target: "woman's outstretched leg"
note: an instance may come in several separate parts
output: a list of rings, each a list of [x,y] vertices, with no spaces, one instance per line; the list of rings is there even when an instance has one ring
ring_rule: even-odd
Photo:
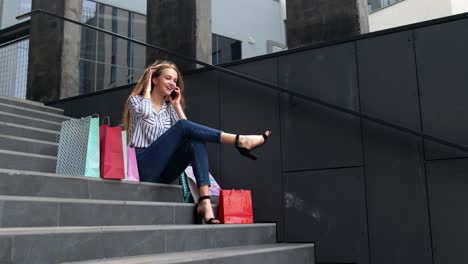
[[[208,127],[186,120],[179,120],[174,126],[178,133],[177,133],[180,137],[184,137],[188,139],[197,140],[207,142],[236,145],[237,147],[244,148],[247,150],[250,150],[256,147],[260,146],[265,143],[266,139],[270,134],[270,131],[266,131],[263,135],[239,135],[224,132]],[[236,144],[236,136],[238,139]]]

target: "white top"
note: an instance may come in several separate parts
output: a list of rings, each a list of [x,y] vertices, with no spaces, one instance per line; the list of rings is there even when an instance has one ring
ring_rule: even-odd
[[[136,96],[131,96],[130,100],[130,104],[129,136],[130,134],[129,146],[139,148],[145,148],[149,146],[160,136],[165,132],[180,119],[172,105],[167,103],[164,101],[161,109],[157,112],[154,108],[150,99],[138,95]]]

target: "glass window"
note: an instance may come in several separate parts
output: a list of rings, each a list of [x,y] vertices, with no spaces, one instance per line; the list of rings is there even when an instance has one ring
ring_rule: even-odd
[[[214,65],[228,62],[241,59],[242,57],[242,43],[241,41],[215,34],[212,34],[212,64]]]
[[[80,64],[80,94],[87,93],[119,86],[135,82],[135,77],[139,77],[145,68],[146,60],[146,47],[118,37],[91,29],[87,28],[82,29]],[[83,0],[83,9],[82,22],[127,37],[146,42],[146,16],[133,12],[112,6],[88,0]]]
[[[404,1],[405,0],[368,0],[368,4],[369,12],[373,12],[378,10],[389,6],[399,2]]]

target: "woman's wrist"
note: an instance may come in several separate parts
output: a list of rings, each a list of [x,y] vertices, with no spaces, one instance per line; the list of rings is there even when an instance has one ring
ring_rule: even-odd
[[[182,108],[179,101],[178,103],[177,101],[177,103],[174,101],[171,103],[175,109],[179,110],[180,109],[181,111]]]

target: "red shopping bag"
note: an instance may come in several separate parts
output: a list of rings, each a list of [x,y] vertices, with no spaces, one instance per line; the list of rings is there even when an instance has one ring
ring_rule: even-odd
[[[111,179],[124,179],[125,177],[124,169],[123,152],[121,131],[121,127],[111,127],[108,125],[101,125],[99,130],[100,136],[100,173],[102,178]]]
[[[251,195],[251,190],[221,190],[220,193],[218,208],[218,217],[221,223],[236,224],[249,224],[253,223],[253,213]]]

